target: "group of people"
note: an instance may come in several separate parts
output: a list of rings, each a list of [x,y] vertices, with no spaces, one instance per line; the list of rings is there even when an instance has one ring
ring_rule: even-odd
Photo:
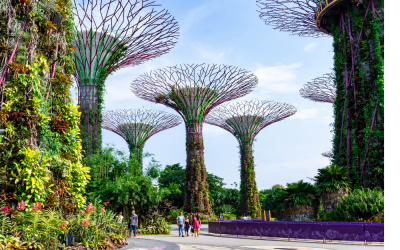
[[[176,217],[178,227],[179,229],[179,237],[189,237],[189,230],[191,230],[192,236],[199,237],[199,233],[201,225],[200,216],[198,213],[194,214],[189,214],[185,217],[183,216],[183,212],[180,212],[180,215]],[[185,235],[183,231],[183,229],[185,231]]]

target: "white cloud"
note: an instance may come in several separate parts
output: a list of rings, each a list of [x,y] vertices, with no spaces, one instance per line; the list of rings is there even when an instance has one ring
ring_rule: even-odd
[[[302,63],[294,63],[289,65],[267,66],[262,66],[256,69],[254,73],[258,78],[259,82],[254,91],[240,100],[263,100],[270,97],[268,95],[272,93],[289,93],[298,92],[300,87],[295,82],[297,78],[298,73],[297,68],[301,67]]]
[[[304,51],[309,52],[313,50],[313,49],[317,47],[318,43],[309,43],[311,44],[307,44],[304,48]]]
[[[191,43],[192,50],[197,54],[196,58],[198,58],[205,62],[211,63],[220,64],[225,60],[225,56],[229,54],[233,49],[228,47],[229,48],[226,47],[222,50],[211,48],[206,45],[199,43],[193,43],[192,45]]]
[[[299,119],[303,120],[305,119],[314,118],[316,117],[318,113],[318,109],[316,108],[312,108],[308,109],[302,109],[297,111],[295,115],[292,116],[288,119]]]

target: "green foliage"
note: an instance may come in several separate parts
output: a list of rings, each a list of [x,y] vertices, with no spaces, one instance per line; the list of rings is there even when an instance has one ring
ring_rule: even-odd
[[[239,190],[235,189],[227,188],[223,188],[222,192],[217,192],[213,194],[212,199],[213,203],[214,211],[217,215],[222,212],[218,209],[224,205],[229,205],[234,208],[236,209],[233,211],[231,211],[237,215],[238,215],[238,211],[237,209],[239,205]]]
[[[227,213],[223,213],[224,220],[236,220],[236,218],[237,218],[235,214]]]
[[[384,66],[384,21],[383,0],[374,1],[375,8],[364,8],[360,9],[352,5],[343,13],[345,22],[344,26],[349,27],[346,31],[340,30],[340,18],[333,19],[332,32],[334,40],[333,46],[334,52],[334,69],[335,73],[336,97],[334,105],[333,142],[333,164],[347,167],[350,175],[351,188],[355,189],[360,186],[372,188],[377,187],[384,188]],[[351,39],[355,37],[360,37],[360,41]],[[346,77],[346,67],[347,69],[347,80]],[[363,172],[361,181],[361,172]]]
[[[87,187],[87,195],[92,200],[98,199],[104,202],[106,201],[110,202],[109,205],[115,212],[122,211],[125,221],[127,222],[133,208],[141,221],[146,221],[149,213],[161,199],[164,194],[163,192],[158,192],[157,188],[152,183],[151,179],[147,176],[143,176],[140,171],[141,165],[135,157],[129,157],[122,151],[116,149],[109,145],[90,157],[91,173],[92,178]]]
[[[284,189],[284,188],[277,188],[273,189],[270,189],[262,190],[259,192],[260,196],[260,201],[262,208],[262,210],[266,210],[266,211],[270,210],[271,212],[271,216],[275,216],[275,209],[274,211],[275,203],[274,205],[275,198],[278,192]]]
[[[346,167],[336,166],[338,165],[332,165],[322,169],[318,169],[318,173],[315,177],[314,180],[315,180],[318,187],[324,192],[336,192],[340,190],[341,189],[348,189],[350,185],[350,180],[347,176],[348,171]]]
[[[119,223],[114,213],[103,208],[90,205],[81,213],[69,214],[64,214],[59,210],[51,210],[53,209],[35,211],[28,209],[24,211],[17,211],[12,218],[13,227],[20,236],[21,244],[30,245],[34,242],[38,243],[40,248],[36,249],[57,249],[61,248],[67,232],[73,232],[75,241],[80,245],[93,249],[116,245],[117,247],[121,247],[127,244],[125,239],[126,235],[125,224]]]
[[[346,221],[366,221],[383,222],[384,204],[384,193],[382,189],[378,188],[374,188],[373,190],[366,188],[362,188],[360,189],[356,189],[350,192],[347,196],[343,196],[341,200],[338,203],[335,210],[325,213],[320,213],[321,220]]]
[[[73,61],[73,49],[72,42],[75,32],[74,27],[72,5],[71,0],[52,0],[50,1],[28,1],[23,5],[16,5],[17,14],[16,19],[25,20],[25,9],[31,9],[25,30],[20,29],[18,32],[21,36],[13,62],[7,66],[12,79],[5,87],[5,102],[1,105],[0,116],[0,127],[6,129],[6,133],[0,136],[0,148],[6,154],[0,154],[0,189],[2,194],[12,194],[18,200],[22,199],[30,202],[41,201],[48,207],[56,207],[69,211],[82,208],[86,201],[82,194],[85,190],[85,186],[88,180],[88,169],[82,165],[81,144],[79,137],[79,120],[80,114],[71,102],[69,89],[72,85]],[[7,48],[16,43],[18,36],[14,36],[4,40],[5,31],[0,36],[0,40],[6,41],[6,50],[0,52],[0,58],[4,58]],[[50,20],[55,11],[64,16],[59,31]],[[53,61],[56,63],[56,71],[52,72]],[[13,16],[11,23],[17,23]],[[58,46],[57,56],[54,52]]]
[[[287,184],[287,188],[279,191],[276,195],[274,201],[276,205],[276,209],[280,211],[284,211],[290,207],[299,207],[303,205],[314,205],[317,199],[316,194],[317,192],[314,186],[309,183],[300,180],[299,182],[289,183]]]
[[[169,235],[172,229],[171,223],[166,221],[164,217],[158,216],[153,220],[152,220],[150,225],[148,225],[142,226],[144,225],[139,226],[138,230],[137,231],[138,234],[146,235],[157,234],[165,234]]]
[[[274,184],[276,185],[273,185],[271,189],[273,190],[276,189],[284,189],[284,187],[283,186],[279,184]]]
[[[220,214],[220,213],[224,214],[226,213],[233,214],[237,211],[235,209],[232,205],[226,204],[224,204],[220,206],[216,208],[215,207],[216,214]]]
[[[179,209],[175,209],[170,211],[170,215],[169,217],[170,221],[176,221],[176,218],[181,214],[179,213],[184,212],[182,208],[177,208]]]

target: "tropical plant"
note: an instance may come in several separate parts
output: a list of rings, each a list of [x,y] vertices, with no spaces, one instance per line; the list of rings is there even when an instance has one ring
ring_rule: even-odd
[[[153,219],[154,220],[149,221],[149,223],[140,225],[137,232],[139,234],[165,234],[169,235],[172,229],[171,223],[166,221],[164,217],[160,216],[158,216]]]
[[[276,185],[273,185],[271,189],[273,190],[278,189],[284,189],[284,187],[283,186],[279,184],[274,184]]]
[[[287,184],[287,188],[279,191],[276,195],[274,201],[274,208],[277,212],[278,218],[280,217],[285,220],[301,220],[313,218],[315,215],[314,208],[317,204],[317,191],[314,186],[309,183],[303,182],[303,179],[298,182],[290,183]]]
[[[183,208],[177,208],[179,209],[174,209],[170,211],[170,215],[169,217],[170,221],[176,221],[176,219],[180,214],[180,212],[183,212]]]
[[[235,210],[233,206],[228,204],[224,204],[215,209],[217,213],[217,214],[224,213],[222,214],[226,213],[229,213],[234,214],[236,210]]]
[[[223,213],[223,216],[225,220],[236,220],[236,218],[237,218],[235,214],[227,213]]]
[[[318,187],[322,193],[322,201],[325,211],[329,211],[333,209],[338,201],[344,196],[348,194],[349,188],[351,183],[349,178],[347,176],[348,171],[346,167],[343,167],[335,165],[332,165],[322,169],[318,169],[318,173],[313,179]]]
[[[384,192],[381,188],[377,187],[373,189],[365,188],[357,189],[350,191],[348,195],[343,197],[337,204],[335,210],[325,213],[320,218],[324,220],[341,221],[366,221],[383,222],[384,206]]]

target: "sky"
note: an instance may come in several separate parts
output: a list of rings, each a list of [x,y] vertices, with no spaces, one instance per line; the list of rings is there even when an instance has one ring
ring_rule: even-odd
[[[301,180],[312,182],[308,177],[313,178],[319,169],[329,165],[329,159],[320,154],[331,149],[333,113],[332,105],[328,103],[318,103],[302,98],[299,94],[299,89],[310,80],[332,71],[333,66],[332,37],[308,38],[295,36],[276,30],[266,25],[259,17],[258,8],[255,1],[229,0],[161,0],[157,1],[176,18],[180,27],[180,36],[176,45],[169,53],[138,66],[121,69],[106,79],[105,110],[145,108],[163,110],[177,115],[175,111],[160,104],[155,104],[136,97],[130,89],[131,82],[140,75],[153,70],[183,63],[196,63],[233,65],[251,71],[258,77],[259,83],[255,90],[247,96],[234,100],[266,100],[289,103],[297,107],[297,112],[294,116],[266,127],[257,136],[253,146],[257,186],[259,190],[270,188],[276,184],[284,185]],[[205,124],[203,131],[205,151],[205,163],[207,171],[223,178],[227,188],[232,186],[233,182],[240,183],[240,164],[238,143],[232,134],[218,127]],[[164,166],[177,163],[186,166],[185,129],[183,124],[152,136],[145,145],[144,151],[154,154],[154,158]],[[117,148],[128,152],[127,144],[119,135],[103,129],[103,146],[112,142]],[[144,165],[148,163],[150,159],[144,159]]]

